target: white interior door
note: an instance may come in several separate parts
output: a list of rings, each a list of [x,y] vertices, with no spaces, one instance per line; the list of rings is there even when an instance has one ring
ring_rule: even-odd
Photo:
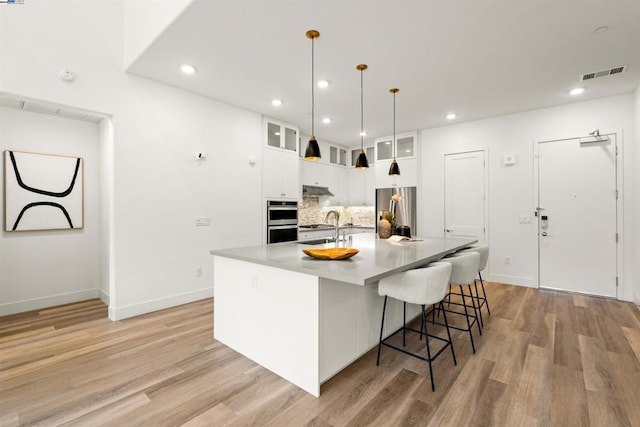
[[[485,151],[474,151],[465,153],[445,154],[445,237],[452,237],[476,238],[480,242],[485,242],[486,183],[485,175]]]
[[[580,143],[580,139],[544,142],[538,143],[538,202],[539,286],[543,287],[611,297],[615,297],[617,288],[616,277],[617,252],[616,191],[616,135],[609,135],[609,142]]]

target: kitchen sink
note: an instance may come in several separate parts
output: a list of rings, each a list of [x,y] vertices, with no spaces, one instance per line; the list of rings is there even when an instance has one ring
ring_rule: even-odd
[[[329,238],[324,238],[311,240],[301,241],[300,240],[299,244],[312,245],[318,245],[322,244],[333,243],[335,242],[335,238],[331,237]]]

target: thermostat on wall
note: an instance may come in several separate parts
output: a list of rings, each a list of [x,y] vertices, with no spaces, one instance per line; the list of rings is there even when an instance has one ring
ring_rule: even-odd
[[[515,154],[513,153],[504,153],[502,156],[502,164],[506,166],[514,165],[515,163]]]

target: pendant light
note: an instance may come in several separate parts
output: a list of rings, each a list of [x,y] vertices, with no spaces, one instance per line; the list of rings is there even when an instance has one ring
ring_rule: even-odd
[[[319,37],[320,33],[315,30],[310,30],[305,33],[307,38],[311,39],[312,48],[311,53],[311,98],[312,102],[311,125],[311,137],[306,148],[305,155],[306,160],[316,161],[321,159],[321,155],[319,146],[314,133],[314,115],[315,111],[314,102],[314,88],[315,84],[314,67],[314,39]]]
[[[355,68],[360,71],[360,89],[361,95],[360,99],[361,103],[361,124],[360,129],[361,149],[356,162],[355,168],[361,170],[370,168],[363,145],[364,132],[363,121],[363,71],[369,67],[365,64],[360,64]]]
[[[388,175],[393,176],[400,176],[400,170],[396,160],[395,154],[396,148],[396,102],[395,104],[396,93],[400,90],[397,88],[393,88],[389,90],[393,95],[393,135],[392,148],[393,158],[392,162],[390,166]]]

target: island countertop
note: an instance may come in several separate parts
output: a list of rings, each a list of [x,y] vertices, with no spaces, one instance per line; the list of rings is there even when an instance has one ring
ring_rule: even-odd
[[[331,261],[314,259],[304,254],[302,249],[335,247],[335,242],[322,245],[310,245],[299,242],[291,242],[216,250],[212,250],[210,254],[219,256],[316,276],[322,278],[335,280],[362,286],[376,282],[389,275],[414,268],[437,260],[462,248],[467,247],[477,241],[473,239],[443,238],[431,237],[417,238],[413,241],[405,241],[395,242],[380,238],[375,233],[354,234],[352,247],[358,249],[359,253],[349,259]]]

